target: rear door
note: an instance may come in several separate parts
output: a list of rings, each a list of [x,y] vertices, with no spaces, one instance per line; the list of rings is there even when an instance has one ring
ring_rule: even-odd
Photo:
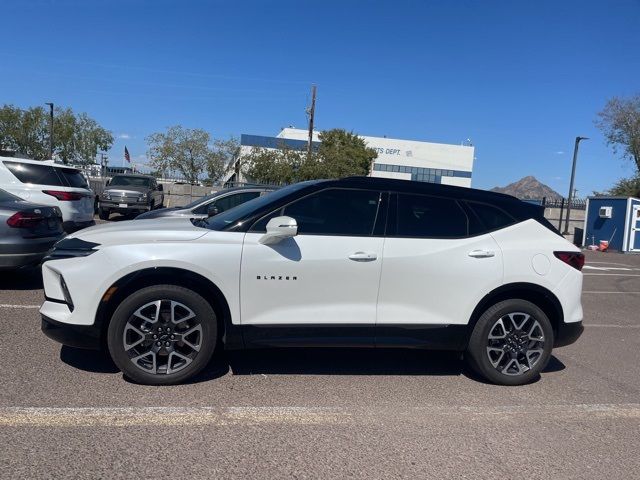
[[[483,296],[502,283],[502,254],[497,244],[488,233],[471,236],[469,232],[478,231],[478,218],[456,199],[426,195],[398,193],[392,195],[384,250],[377,316],[377,326],[466,324],[471,313]]]

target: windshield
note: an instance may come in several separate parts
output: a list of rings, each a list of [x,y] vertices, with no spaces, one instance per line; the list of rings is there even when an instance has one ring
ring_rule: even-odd
[[[13,202],[20,201],[23,200],[5,191],[0,189],[0,202]]]
[[[227,193],[227,191],[223,190],[211,194],[203,197],[201,197],[186,205],[182,207],[179,208],[184,209],[189,209],[201,204],[202,203],[217,197],[224,193]]]
[[[307,181],[294,184],[283,188],[264,196],[259,197],[237,206],[217,215],[202,221],[201,226],[215,230],[223,230],[227,227],[236,223],[246,217],[248,217],[253,213],[261,210],[273,203],[275,204],[281,199],[299,190],[317,182],[318,181]]]
[[[108,186],[128,186],[143,187],[150,188],[150,178],[141,177],[119,176],[114,176]]]

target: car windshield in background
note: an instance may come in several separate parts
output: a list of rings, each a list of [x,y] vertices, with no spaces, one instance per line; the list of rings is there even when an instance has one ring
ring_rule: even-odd
[[[4,164],[21,183],[28,183],[40,185],[62,186],[66,187],[83,188],[88,188],[87,182],[80,171],[72,168],[63,168],[48,164],[36,164],[8,161],[4,161]]]
[[[115,175],[109,184],[109,186],[128,186],[143,187],[150,188],[150,178],[138,177],[116,176]]]
[[[262,209],[272,203],[276,203],[281,199],[299,190],[317,182],[318,181],[312,180],[288,186],[263,196],[254,199],[230,209],[217,215],[201,221],[200,226],[214,230],[223,230],[230,225],[232,225],[244,218],[249,216],[254,212]]]
[[[183,209],[189,209],[197,206],[201,204],[202,203],[215,198],[226,192],[223,189],[222,191],[216,192],[212,194],[199,198],[188,204],[182,207],[179,208]]]
[[[9,193],[5,191],[0,189],[0,203],[7,202],[12,202],[21,201],[22,199]]]

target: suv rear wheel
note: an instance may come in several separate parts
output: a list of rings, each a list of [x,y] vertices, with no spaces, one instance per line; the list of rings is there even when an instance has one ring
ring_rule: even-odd
[[[554,340],[550,321],[543,311],[533,303],[520,299],[510,299],[495,304],[481,316],[475,326],[468,345],[467,354],[470,366],[478,373],[493,383],[503,385],[521,385],[536,379],[549,361]]]
[[[217,342],[217,322],[215,313],[208,302],[192,290],[172,285],[160,285],[144,288],[133,293],[122,302],[113,314],[108,331],[108,348],[115,363],[127,377],[139,383],[151,385],[163,385],[180,383],[200,372],[210,360]]]

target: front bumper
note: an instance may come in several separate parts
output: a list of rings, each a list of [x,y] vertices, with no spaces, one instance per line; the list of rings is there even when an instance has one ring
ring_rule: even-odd
[[[125,213],[133,211],[150,211],[151,209],[149,203],[145,202],[136,202],[122,203],[111,201],[106,201],[100,200],[99,204],[99,208],[110,211],[110,212]]]
[[[44,334],[51,339],[64,345],[77,348],[96,350],[100,350],[102,345],[101,338],[101,329],[95,325],[75,325],[58,322],[42,314],[41,330]]]
[[[555,348],[566,346],[575,343],[582,334],[584,330],[584,327],[581,320],[580,322],[564,323],[564,322],[559,326],[555,336],[554,347]]]

